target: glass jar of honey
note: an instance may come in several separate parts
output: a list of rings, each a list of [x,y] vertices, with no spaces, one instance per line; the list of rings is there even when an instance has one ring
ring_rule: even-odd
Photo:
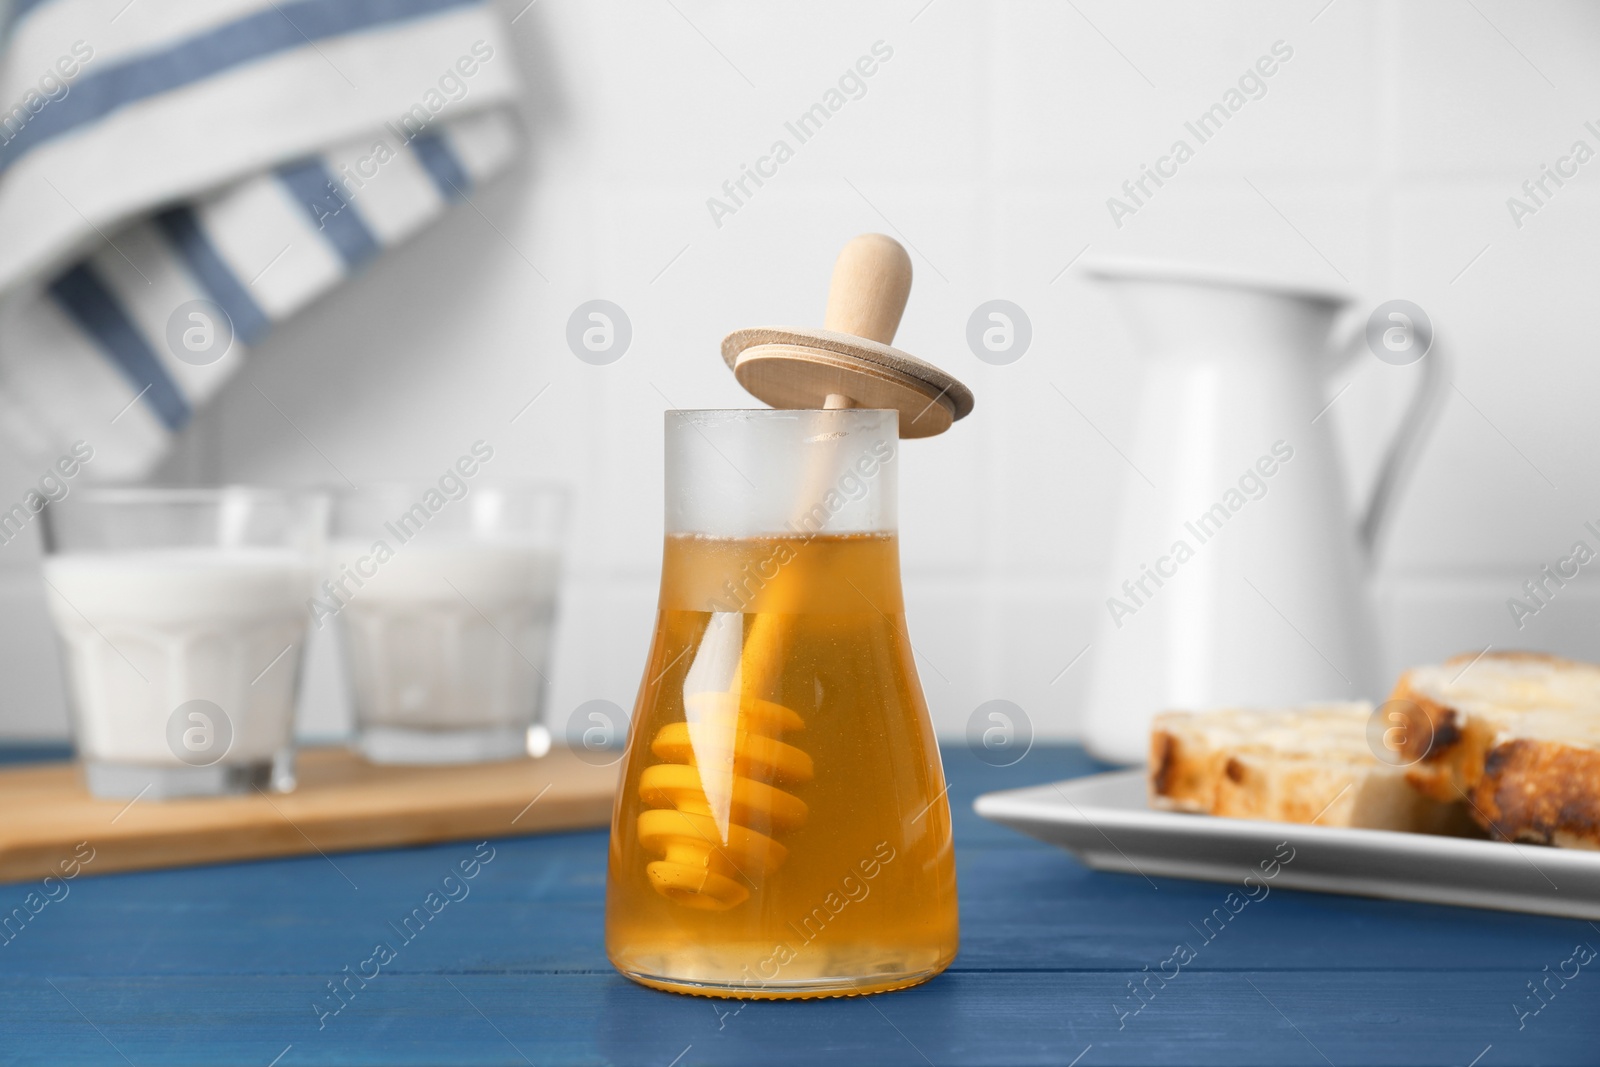
[[[938,974],[953,960],[958,944],[956,879],[945,779],[907,635],[901,588],[896,521],[897,413],[891,409],[675,411],[666,415],[666,532],[657,627],[635,709],[614,814],[609,863],[605,943],[613,965],[636,982],[679,992],[748,998],[797,998],[863,994],[911,986]]]

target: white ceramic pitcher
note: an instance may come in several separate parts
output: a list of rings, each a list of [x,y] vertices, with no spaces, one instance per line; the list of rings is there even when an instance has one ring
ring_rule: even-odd
[[[1365,580],[1396,490],[1416,455],[1442,376],[1437,343],[1423,360],[1423,378],[1385,458],[1364,515],[1352,517],[1326,409],[1325,377],[1347,357],[1367,350],[1361,328],[1347,345],[1330,344],[1330,332],[1350,297],[1336,292],[1296,289],[1201,268],[1143,263],[1105,263],[1088,270],[1113,296],[1147,362],[1140,406],[1107,587],[1089,660],[1092,672],[1083,722],[1085,743],[1097,757],[1126,764],[1146,760],[1150,719],[1159,711],[1379,697],[1378,643]]]

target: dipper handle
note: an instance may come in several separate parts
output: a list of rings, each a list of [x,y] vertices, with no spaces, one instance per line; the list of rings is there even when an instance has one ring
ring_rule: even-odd
[[[828,331],[862,337],[887,345],[892,343],[908,299],[912,278],[912,266],[909,256],[899,242],[887,235],[871,233],[855,237],[846,244],[836,260],[831,282],[824,324]]]

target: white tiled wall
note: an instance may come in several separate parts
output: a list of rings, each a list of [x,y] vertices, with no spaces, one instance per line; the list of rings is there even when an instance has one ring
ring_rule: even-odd
[[[1600,159],[1516,230],[1504,204],[1522,183],[1600,121],[1600,7],[1501,0],[1306,0],[1252,3],[915,0],[758,5],[721,0],[507,0],[526,78],[531,151],[522,167],[270,338],[167,467],[170,478],[301,483],[432,474],[480,436],[495,443],[497,472],[566,478],[580,487],[553,701],[556,720],[595,696],[630,706],[652,621],[661,509],[661,410],[670,406],[741,406],[747,402],[716,354],[727,329],[774,321],[820,321],[830,262],[844,238],[867,229],[897,234],[912,250],[917,279],[898,344],[953,371],[975,388],[977,413],[946,435],[904,449],[902,530],[911,631],[939,727],[958,733],[976,704],[1001,696],[1022,705],[1043,735],[1071,735],[1089,657],[1060,673],[1090,638],[1123,463],[1102,437],[1126,443],[1138,384],[1136,357],[1100,295],[1065,266],[1081,253],[1176,256],[1413,300],[1429,310],[1452,351],[1454,386],[1376,575],[1391,665],[1496,644],[1597,655],[1600,579],[1586,574],[1519,634],[1504,600],[1600,517],[1600,366],[1589,315],[1600,283]],[[28,546],[1,547],[0,732],[59,735],[65,717]],[[1149,204],[1117,229],[1104,203],[1280,39],[1294,56]],[[735,215],[715,226],[705,204],[879,40],[894,51],[866,86]],[[1354,385],[1331,412],[1359,496],[1414,377],[1370,359],[1344,372]],[[965,348],[965,321],[977,303],[999,296],[1023,306],[1034,324],[1033,349],[1013,366],[986,366]],[[571,356],[563,339],[568,313],[592,297],[622,304],[634,324],[634,345],[618,364],[594,368]],[[313,662],[307,729],[336,732],[344,714],[325,647]],[[20,488],[30,473],[12,464],[3,486]]]

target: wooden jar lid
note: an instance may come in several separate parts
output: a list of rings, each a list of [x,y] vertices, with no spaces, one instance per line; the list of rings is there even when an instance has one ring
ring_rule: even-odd
[[[909,293],[912,269],[908,255],[896,240],[880,233],[855,237],[844,247],[835,265],[824,328],[762,327],[733,331],[722,342],[722,357],[748,392],[777,409],[855,408],[896,409],[902,439],[938,435],[972,410],[975,400],[969,388],[933,365],[891,346]]]

